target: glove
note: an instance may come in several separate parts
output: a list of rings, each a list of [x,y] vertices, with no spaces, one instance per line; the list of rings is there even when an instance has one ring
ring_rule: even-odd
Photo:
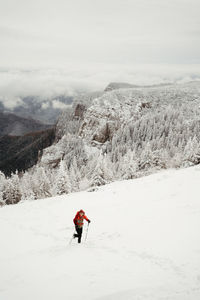
[[[92,221],[88,220],[88,224],[89,223]]]

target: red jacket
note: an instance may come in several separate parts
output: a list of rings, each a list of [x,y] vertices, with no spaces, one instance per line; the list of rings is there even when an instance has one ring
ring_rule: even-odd
[[[77,212],[75,218],[73,220],[74,224],[78,226],[78,227],[82,227],[84,222],[84,219],[88,221],[89,221],[89,220],[86,216],[84,212],[81,210]],[[81,217],[80,213],[82,212],[84,213]]]

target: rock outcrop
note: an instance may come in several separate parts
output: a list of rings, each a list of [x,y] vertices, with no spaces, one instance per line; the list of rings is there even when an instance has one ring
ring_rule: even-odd
[[[82,104],[77,104],[75,108],[74,117],[78,119],[83,119],[84,113],[86,109],[86,106]]]
[[[134,91],[130,89],[122,91],[118,90],[105,93],[100,97],[95,99],[92,104],[85,113],[85,117],[80,129],[79,134],[81,137],[91,141],[95,141],[99,143],[104,143],[111,140],[115,132],[125,123],[133,118],[137,118],[140,113],[142,105],[140,98],[138,98]]]

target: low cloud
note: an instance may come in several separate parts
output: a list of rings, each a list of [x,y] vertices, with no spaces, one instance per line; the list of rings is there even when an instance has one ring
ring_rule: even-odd
[[[54,109],[61,109],[59,110],[65,109],[69,106],[57,100],[53,100],[52,103]]]
[[[0,100],[2,103],[3,103],[4,107],[10,110],[14,110],[15,107],[22,105],[24,105],[23,101],[18,97],[16,96],[17,97],[4,96],[2,100],[2,101],[1,100],[1,97]]]
[[[91,64],[86,66],[69,66],[64,69],[43,69],[37,70],[33,69],[25,70],[0,69],[0,100],[4,105],[6,107],[11,109],[23,103],[20,100],[28,96],[37,97],[38,101],[44,102],[42,108],[46,109],[48,105],[48,99],[54,100],[53,102],[54,108],[64,108],[64,104],[56,99],[59,95],[68,96],[75,96],[80,93],[102,90],[111,82],[127,82],[132,84],[143,85],[157,84],[164,83],[183,82],[195,80],[200,80],[200,65],[131,65],[121,65]]]
[[[50,103],[48,102],[43,102],[41,105],[41,109],[44,110],[48,109],[50,105]]]

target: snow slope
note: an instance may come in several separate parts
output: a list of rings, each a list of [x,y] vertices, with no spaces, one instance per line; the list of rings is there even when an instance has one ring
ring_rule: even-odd
[[[139,179],[112,183],[93,192],[83,192],[41,200],[21,203],[0,209],[0,235],[1,239],[0,254],[0,300],[77,300],[81,298],[89,300],[142,300],[146,299],[151,300],[165,299],[176,300],[200,300],[200,200],[199,196],[200,166],[190,168],[178,171],[170,170]],[[73,230],[72,220],[77,210],[83,208],[91,220],[87,241],[79,245],[75,240],[69,245]]]

